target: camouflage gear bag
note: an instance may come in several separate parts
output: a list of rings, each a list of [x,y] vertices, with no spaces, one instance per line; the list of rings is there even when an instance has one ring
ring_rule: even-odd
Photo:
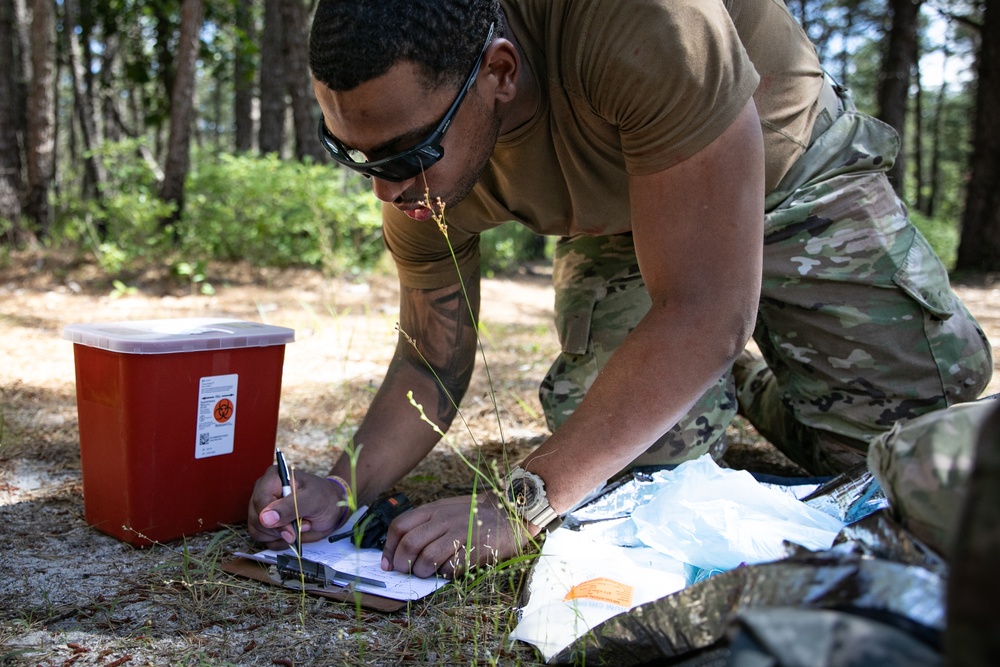
[[[917,537],[942,554],[951,554],[961,511],[966,498],[966,489],[975,458],[977,439],[988,418],[1000,409],[998,397],[991,398],[957,405],[896,424],[892,429],[873,440],[868,453],[869,468],[882,487],[898,521]]]

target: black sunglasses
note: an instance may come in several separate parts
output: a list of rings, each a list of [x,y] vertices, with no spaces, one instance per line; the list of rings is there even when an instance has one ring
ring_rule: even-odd
[[[321,118],[319,124],[319,139],[326,150],[336,162],[368,177],[373,177],[392,182],[401,182],[417,176],[440,160],[444,154],[444,149],[440,142],[451,124],[465,96],[475,81],[487,48],[492,41],[495,24],[491,24],[486,40],[473,66],[468,78],[450,107],[431,134],[410,149],[385,158],[373,161],[356,161],[351,155],[362,155],[359,151],[348,149],[325,127],[325,120]]]

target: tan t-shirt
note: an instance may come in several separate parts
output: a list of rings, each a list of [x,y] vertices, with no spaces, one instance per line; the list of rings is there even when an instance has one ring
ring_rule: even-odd
[[[500,138],[491,160],[472,193],[462,203],[446,209],[447,232],[464,278],[479,268],[478,233],[514,220],[541,234],[565,236],[624,233],[631,229],[627,182],[629,174],[650,174],[673,166],[707,146],[726,129],[753,95],[764,130],[766,189],[771,190],[806,146],[816,113],[823,77],[814,48],[781,2],[776,0],[548,0],[503,0],[505,14],[540,88],[540,106],[531,122]],[[383,207],[384,239],[397,264],[402,284],[417,288],[436,288],[457,282],[455,266],[444,237],[434,222],[416,222],[387,205]]]

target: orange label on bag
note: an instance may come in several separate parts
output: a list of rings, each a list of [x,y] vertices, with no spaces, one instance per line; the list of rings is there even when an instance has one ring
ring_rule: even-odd
[[[564,598],[563,602],[578,599],[586,599],[609,603],[626,608],[631,608],[634,588],[630,586],[608,578],[601,577],[583,582],[571,588]]]

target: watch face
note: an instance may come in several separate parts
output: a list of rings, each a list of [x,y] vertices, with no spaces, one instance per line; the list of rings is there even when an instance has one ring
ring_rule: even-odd
[[[508,497],[511,503],[520,511],[533,507],[538,502],[538,488],[532,481],[522,477],[511,480],[508,490]]]

